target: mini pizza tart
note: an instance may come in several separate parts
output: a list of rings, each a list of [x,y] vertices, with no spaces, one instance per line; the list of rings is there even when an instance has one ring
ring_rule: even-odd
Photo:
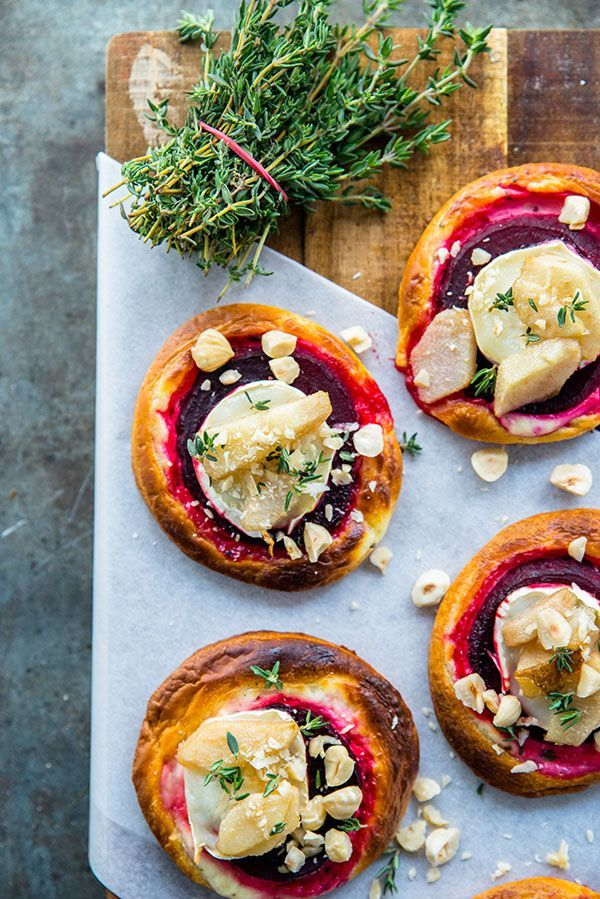
[[[412,717],[398,692],[372,668],[348,649],[302,634],[257,632],[234,637],[199,650],[166,679],[150,699],[135,753],[133,779],[140,806],[157,840],[188,877],[222,895],[248,899],[318,896],[346,883],[380,855],[393,836],[407,804],[418,767],[418,740]]]
[[[555,878],[543,877],[535,877],[496,886],[477,895],[472,899],[586,899],[586,897],[598,897],[600,894],[596,891],[579,884]]]
[[[287,311],[261,305],[241,304],[211,309],[186,323],[168,339],[147,373],[138,398],[132,434],[133,467],[138,486],[151,511],[168,535],[193,559],[234,578],[281,590],[298,590],[332,582],[357,566],[384,534],[400,490],[402,466],[389,406],[371,375],[348,347],[317,324]]]
[[[576,790],[600,781],[600,512],[589,508],[536,515],[502,530],[465,566],[440,605],[432,635],[430,654],[430,686],[438,720],[448,740],[479,777],[508,792],[530,796]]]
[[[501,443],[538,443],[575,437],[600,425],[600,173],[573,165],[529,164],[492,173],[465,186],[444,205],[425,230],[407,264],[399,292],[399,335],[397,365],[405,372],[407,387],[420,407],[459,434],[473,439]]]

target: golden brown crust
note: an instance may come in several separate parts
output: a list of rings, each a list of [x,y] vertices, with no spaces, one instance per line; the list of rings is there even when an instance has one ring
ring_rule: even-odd
[[[476,895],[472,899],[584,899],[584,897],[598,897],[600,894],[596,891],[575,883],[550,877],[534,877],[497,886]]]
[[[433,218],[419,239],[407,263],[399,290],[399,333],[396,362],[399,368],[406,369],[409,364],[409,354],[415,342],[415,335],[420,335],[432,318],[432,288],[436,253],[469,218],[503,196],[502,184],[525,188],[533,193],[568,192],[586,196],[595,204],[600,204],[600,174],[591,169],[573,165],[546,163],[531,163],[521,166],[495,171],[468,184],[450,198]],[[555,432],[537,437],[518,437],[505,430],[487,405],[473,403],[460,397],[450,397],[428,407],[427,411],[460,435],[475,440],[507,444],[523,443],[528,444],[551,442],[573,438],[600,425],[600,414],[580,416]]]
[[[356,482],[354,508],[363,513],[364,521],[357,522],[347,517],[334,536],[333,542],[316,563],[310,563],[305,555],[297,561],[285,558],[228,558],[208,539],[200,534],[183,506],[169,491],[165,475],[167,461],[162,450],[165,426],[157,412],[167,407],[169,399],[195,368],[190,351],[200,331],[209,328],[217,329],[230,339],[257,336],[272,328],[286,331],[314,344],[320,352],[343,364],[350,380],[360,386],[379,392],[377,385],[365,367],[343,343],[317,324],[290,312],[265,305],[235,304],[212,309],[188,321],[168,338],[151,365],[142,385],[136,405],[132,435],[132,463],[137,484],[152,513],[169,536],[184,552],[196,561],[227,575],[265,587],[286,590],[298,590],[326,584],[338,579],[359,565],[384,534],[400,491],[402,475],[402,461],[389,410],[378,420],[384,432],[384,451],[376,458],[363,458]],[[373,493],[368,486],[371,480],[378,484]]]
[[[463,569],[451,586],[438,610],[432,634],[429,659],[430,688],[436,714],[446,737],[463,759],[482,779],[499,788],[518,795],[536,796],[582,789],[600,780],[600,765],[598,771],[567,779],[552,776],[538,772],[511,774],[511,769],[518,761],[508,751],[499,756],[490,748],[495,729],[462,704],[455,696],[454,646],[449,638],[462,617],[471,605],[473,598],[494,569],[504,565],[518,555],[532,551],[547,552],[566,551],[570,541],[583,535],[588,538],[586,558],[600,560],[600,511],[592,509],[576,509],[541,514],[525,519],[504,529],[480,550]]]
[[[366,740],[373,759],[374,805],[369,819],[366,846],[352,868],[350,876],[355,876],[376,858],[388,845],[405,810],[418,769],[418,738],[410,712],[392,685],[350,650],[320,639],[299,634],[262,631],[243,634],[210,645],[196,652],[165,680],[150,698],[135,752],[132,775],[140,806],[156,838],[183,871],[196,882],[208,885],[186,851],[179,832],[161,800],[160,779],[164,764],[174,757],[179,744],[207,718],[225,713],[227,709],[250,708],[253,698],[264,694],[264,684],[249,670],[253,664],[269,670],[278,659],[284,695],[311,700],[320,686],[326,699],[340,703],[355,717],[355,731]]]

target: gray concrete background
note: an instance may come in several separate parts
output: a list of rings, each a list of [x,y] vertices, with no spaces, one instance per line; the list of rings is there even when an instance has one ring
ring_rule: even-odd
[[[0,651],[0,794],[5,803],[0,819],[0,842],[5,854],[0,870],[0,893],[14,897],[85,899],[103,894],[86,866],[93,481],[95,245],[95,153],[103,147],[104,46],[112,34],[122,31],[173,27],[181,6],[199,10],[205,6],[158,0],[0,0],[0,364],[0,450],[2,481],[0,492],[0,590],[2,643]],[[511,27],[600,28],[600,0],[471,0],[469,16],[476,23]],[[421,25],[421,0],[408,0],[397,23]],[[229,27],[236,1],[215,3],[218,27]],[[360,0],[336,3],[336,16],[359,16]]]

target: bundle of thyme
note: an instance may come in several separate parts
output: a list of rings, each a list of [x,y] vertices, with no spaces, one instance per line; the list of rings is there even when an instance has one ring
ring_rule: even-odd
[[[198,19],[187,12],[179,24],[180,39],[201,41],[204,54],[200,79],[190,92],[190,106],[184,126],[177,129],[168,119],[168,100],[150,105],[152,120],[167,133],[166,143],[122,165],[122,183],[133,203],[125,214],[132,229],[153,245],[164,243],[182,254],[196,254],[199,267],[206,272],[215,264],[229,269],[231,281],[262,271],[258,261],[264,242],[293,204],[308,209],[318,200],[360,205],[386,211],[391,203],[371,182],[385,164],[405,168],[412,154],[449,139],[449,121],[428,124],[429,112],[464,83],[475,86],[467,72],[475,56],[488,50],[486,38],[491,28],[456,27],[455,20],[465,4],[462,0],[430,0],[426,35],[420,38],[414,58],[397,58],[397,47],[383,29],[404,0],[362,0],[365,20],[361,26],[332,24],[327,17],[332,0],[296,0],[293,21],[280,26],[276,15],[295,0],[242,0],[228,51],[216,54],[212,13]],[[431,71],[423,87],[412,86],[420,63],[437,60],[444,38],[454,42],[453,64]]]

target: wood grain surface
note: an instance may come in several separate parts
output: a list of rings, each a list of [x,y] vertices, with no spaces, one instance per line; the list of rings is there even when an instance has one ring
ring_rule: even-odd
[[[460,90],[444,105],[441,116],[453,118],[453,139],[414,161],[408,171],[390,170],[383,172],[379,183],[393,200],[393,210],[385,214],[321,203],[313,214],[294,213],[284,224],[271,245],[383,308],[395,312],[401,270],[421,231],[443,201],[466,182],[494,168],[532,161],[562,161],[600,168],[600,31],[507,31],[499,29],[491,33],[492,53],[476,61],[472,72],[479,85],[479,91]],[[146,98],[157,100],[169,96],[175,120],[183,118],[186,104],[185,92],[194,83],[202,55],[195,46],[181,45],[172,32],[140,32],[115,35],[106,48],[106,152],[120,161],[143,153],[156,136],[145,117]],[[394,30],[394,40],[408,50],[415,45],[418,30]],[[219,47],[226,46],[227,35],[220,35]]]

